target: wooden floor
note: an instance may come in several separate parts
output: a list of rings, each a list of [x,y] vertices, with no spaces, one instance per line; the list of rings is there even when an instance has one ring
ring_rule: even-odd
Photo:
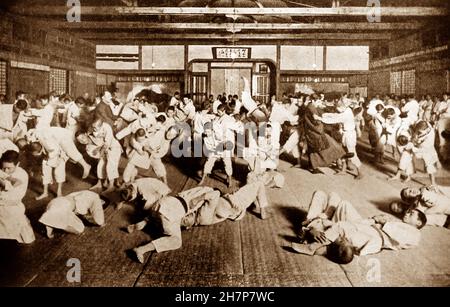
[[[288,246],[295,237],[314,191],[320,189],[328,192],[336,191],[344,198],[350,200],[362,215],[369,217],[386,211],[390,201],[398,198],[402,183],[388,183],[386,172],[395,170],[394,162],[390,162],[381,168],[367,163],[370,156],[362,143],[359,150],[364,164],[363,168],[367,176],[361,181],[355,181],[351,175],[336,176],[329,170],[323,174],[313,175],[304,170],[293,168],[286,162],[282,162],[280,168],[286,178],[286,187],[268,191],[273,213],[272,219],[262,221],[251,209],[244,219],[238,222],[227,221],[218,225],[194,228],[183,232],[183,247],[176,251],[148,255],[145,264],[138,264],[128,250],[152,239],[148,233],[140,232],[130,235],[122,229],[136,220],[135,210],[129,205],[116,212],[112,205],[106,208],[106,226],[102,228],[90,227],[80,236],[58,233],[53,240],[46,240],[44,228],[37,221],[44,210],[48,200],[39,202],[33,200],[41,188],[38,182],[33,183],[25,201],[28,215],[34,227],[37,239],[35,243],[29,246],[19,245],[12,241],[0,240],[0,286],[42,286],[123,286],[127,287],[196,286],[450,286],[450,229],[425,227],[421,244],[417,249],[397,252],[384,251],[380,254],[356,258],[350,265],[337,265],[320,256],[310,257],[293,253]],[[169,184],[175,193],[196,186],[197,181],[191,179],[195,174],[194,165],[190,160],[176,163],[168,163]],[[70,284],[65,277],[70,268],[65,265],[70,258],[80,259],[82,268],[80,284]],[[75,169],[64,188],[65,193],[88,188],[94,179],[86,183],[80,181],[81,172]],[[378,264],[377,259],[380,263],[381,279],[379,283],[372,280],[371,269]],[[447,170],[438,179],[439,184],[450,185]],[[225,186],[217,179],[211,179],[209,183],[220,188]],[[418,174],[417,181],[427,181],[426,174]],[[113,204],[118,195],[109,195]],[[412,181],[411,186],[418,184]]]

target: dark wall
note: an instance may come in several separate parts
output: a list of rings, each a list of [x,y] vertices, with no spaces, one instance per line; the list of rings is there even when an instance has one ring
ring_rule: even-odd
[[[33,70],[24,69],[10,68],[9,81],[10,85],[9,90],[10,93],[14,93],[19,90],[25,91],[27,93],[32,93],[34,97],[34,95],[43,95],[49,93],[49,81],[48,83],[49,76],[48,72]],[[13,97],[12,94],[8,97]]]
[[[377,71],[371,71],[369,76],[368,89],[368,93],[369,97],[371,97],[377,94],[389,93],[390,91],[390,70],[379,70]]]
[[[410,70],[415,70],[415,95],[418,96],[428,93],[432,95],[440,95],[444,92],[449,90],[448,79],[448,73],[450,66],[450,59],[448,32],[447,27],[431,27],[398,38],[386,43],[381,43],[371,46],[371,57],[368,92],[370,97],[376,94],[390,93],[390,76],[391,72]]]
[[[40,25],[35,24],[29,19],[24,19],[0,12],[0,58],[8,62],[8,95],[12,100],[16,90],[24,90],[32,96],[49,92],[49,68],[55,68],[67,70],[70,76],[69,91],[74,96],[84,92],[95,94],[96,80],[96,71],[95,67],[96,55],[95,45],[73,37],[65,33],[51,29],[45,29]],[[11,62],[18,63],[26,63],[27,69],[12,67]]]

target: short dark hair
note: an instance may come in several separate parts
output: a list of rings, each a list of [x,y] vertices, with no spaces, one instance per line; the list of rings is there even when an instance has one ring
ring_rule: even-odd
[[[42,149],[42,145],[38,142],[34,142],[32,143],[31,143],[29,148],[32,153],[36,152],[40,152]]]
[[[60,101],[64,101],[69,100],[67,101],[72,101],[73,99],[69,94],[65,93],[65,94],[60,95],[59,99]]]
[[[418,217],[421,222],[421,225],[416,227],[419,229],[423,228],[427,223],[427,218],[425,214],[425,213],[420,210],[418,210],[416,209],[418,213]]]
[[[220,104],[217,108],[217,111],[221,111],[225,112],[226,110],[226,104],[222,104],[224,103]]]
[[[16,144],[20,150],[25,150],[27,148],[28,144],[27,140],[24,138],[19,138],[21,139],[17,139],[15,143],[16,143]]]
[[[377,104],[375,108],[377,111],[380,111],[384,109],[384,106],[381,104]]]
[[[132,189],[133,189],[132,185],[128,185],[120,191],[121,198],[125,201],[127,201],[128,202],[133,200],[133,196]]]
[[[163,115],[161,115],[156,118],[156,119],[158,122],[165,123],[166,121],[166,117]]]
[[[173,106],[169,106],[166,111],[166,112],[171,111],[175,111],[175,107]]]
[[[47,95],[41,95],[39,98],[39,100],[48,100],[49,98],[49,96]]]
[[[408,137],[404,135],[399,135],[397,139],[397,143],[402,146],[406,146],[408,144],[409,140],[409,138]]]
[[[407,203],[412,204],[418,201],[420,196],[421,195],[413,197],[406,195],[406,191],[410,188],[404,188],[403,190],[402,188],[400,195],[402,200]]]
[[[202,110],[207,110],[211,108],[211,103],[209,101],[205,101],[202,105]]]
[[[229,115],[233,114],[234,113],[234,109],[230,106],[229,105],[225,105],[225,113]]]
[[[19,91],[16,92],[16,98],[17,100],[19,96],[26,94],[24,91],[19,90]]]
[[[388,108],[383,112],[385,112],[385,116],[390,116],[395,115],[395,110],[392,108]]]
[[[339,264],[349,264],[347,263],[353,262],[352,261],[354,257],[354,249],[352,246],[340,244],[339,243],[333,242],[328,247],[327,251],[327,255],[331,261],[335,262]]]
[[[414,131],[418,132],[416,131],[421,131],[425,130],[429,127],[427,122],[422,120],[423,121],[419,121],[416,125],[415,124]]]
[[[146,135],[144,134],[146,134],[144,129],[142,128],[141,128],[137,130],[135,134],[137,137],[142,137]]]
[[[26,110],[28,106],[28,104],[26,100],[18,100],[15,105],[16,108],[22,111]]]
[[[15,151],[10,150],[5,152],[4,152],[0,160],[0,165],[1,165],[6,162],[7,163],[12,163],[16,166],[19,162],[19,153],[18,153]]]
[[[82,97],[78,97],[75,101],[76,104],[78,105],[82,105],[86,104],[86,100]]]

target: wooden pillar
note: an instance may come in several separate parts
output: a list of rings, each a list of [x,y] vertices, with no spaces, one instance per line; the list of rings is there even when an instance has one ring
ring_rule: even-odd
[[[143,61],[142,54],[142,45],[139,45],[139,57],[138,70],[141,71],[142,69],[142,61],[143,63],[142,59]]]
[[[325,44],[323,47],[323,69],[321,70],[326,71],[327,69],[327,47]]]
[[[182,89],[181,89],[184,94],[188,93],[189,90],[190,92],[189,85],[189,81],[190,83],[189,76],[189,47],[190,46],[186,45],[184,47],[184,84]]]
[[[281,64],[280,66],[281,58],[281,48],[280,43],[277,44],[276,59],[276,94],[277,100],[280,100],[281,98],[281,75],[280,68],[281,70]]]

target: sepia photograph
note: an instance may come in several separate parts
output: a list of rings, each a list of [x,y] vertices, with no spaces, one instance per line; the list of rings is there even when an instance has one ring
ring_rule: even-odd
[[[170,301],[206,304],[216,302],[281,302],[275,289],[313,287],[449,287],[450,283],[450,103],[449,0],[1,0],[0,9],[0,287],[39,288],[105,287],[175,289]],[[210,288],[230,289],[208,293]]]

